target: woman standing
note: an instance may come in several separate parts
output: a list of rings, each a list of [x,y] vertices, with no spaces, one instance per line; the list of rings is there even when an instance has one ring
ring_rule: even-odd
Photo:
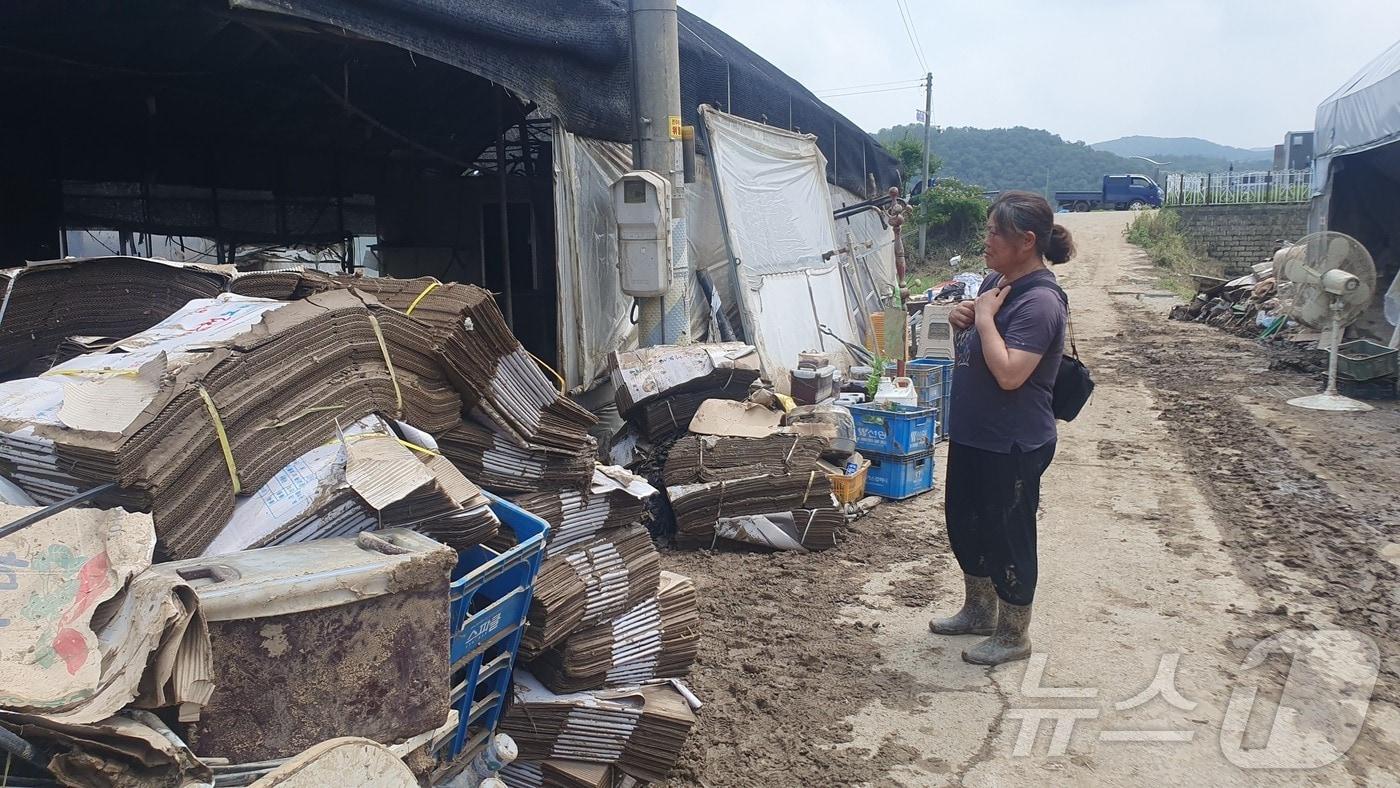
[[[1051,397],[1061,359],[1067,318],[1067,300],[1047,264],[1067,263],[1075,250],[1068,230],[1054,223],[1051,205],[1037,194],[1013,191],[1001,194],[990,208],[986,233],[986,264],[993,272],[984,279],[976,302],[960,305],[949,318],[959,332],[950,408],[945,510],[949,541],[964,575],[966,596],[961,610],[951,617],[930,622],[931,632],[944,635],[979,634],[991,636],[963,652],[966,662],[991,665],[1026,658],[1031,650],[1028,629],[1037,576],[1036,523],[1041,477],[1054,456],[1057,435]]]

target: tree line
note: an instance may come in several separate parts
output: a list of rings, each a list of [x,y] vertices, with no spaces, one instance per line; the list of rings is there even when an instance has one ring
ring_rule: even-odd
[[[1068,190],[1086,190],[1098,188],[1104,175],[1132,173],[1143,174],[1161,180],[1159,169],[1147,161],[1127,158],[1093,148],[1082,142],[1069,142],[1048,131],[1023,127],[996,129],[953,127],[934,132],[931,138],[932,153],[941,165],[936,168],[940,177],[948,177],[992,191],[1021,189],[1043,193]],[[921,161],[923,133],[922,124],[908,124],[880,130],[874,136],[899,158]],[[1223,171],[1229,163],[1205,157],[1178,157],[1157,160],[1171,162],[1170,171]],[[905,169],[906,182],[917,179],[921,169]]]

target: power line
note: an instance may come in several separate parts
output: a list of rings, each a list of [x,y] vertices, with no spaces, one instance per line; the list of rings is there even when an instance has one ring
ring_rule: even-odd
[[[874,88],[863,90],[832,91],[825,93],[818,93],[818,97],[828,96],[849,95],[856,95],[868,93],[876,93],[921,88],[922,83],[911,83],[911,84],[882,88]]]
[[[895,0],[895,5],[899,6],[900,16],[904,21],[904,32],[909,35],[909,43],[914,49],[914,56],[918,57],[918,64],[923,67],[924,71],[928,71],[928,59],[924,55],[924,43],[918,34],[918,27],[914,23],[914,12],[909,6],[909,0]]]
[[[833,88],[816,90],[815,93],[826,93],[850,90],[887,86],[911,84],[917,83],[922,85],[923,77],[892,81],[886,82],[872,83]]]
[[[928,63],[924,63],[924,56],[914,41],[914,27],[910,23],[909,18],[904,13],[904,4],[899,0],[895,0],[895,7],[899,9],[899,21],[904,23],[904,35],[909,36],[909,48],[914,51],[914,55],[918,60],[918,64],[924,71],[928,71]]]
[[[908,86],[886,88],[858,91],[845,92],[822,95],[817,96],[823,99],[859,95],[899,91],[913,90],[922,88],[921,84],[906,85]]]
[[[922,42],[912,10],[908,0],[896,0],[903,8],[905,18],[908,24],[908,30],[912,36],[918,59],[926,72],[929,71],[926,54],[922,46]]]

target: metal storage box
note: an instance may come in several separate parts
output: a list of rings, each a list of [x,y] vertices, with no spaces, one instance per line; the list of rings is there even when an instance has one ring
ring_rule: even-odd
[[[211,701],[189,728],[189,742],[195,753],[245,763],[290,757],[323,740],[355,735],[390,744],[444,725],[451,699],[449,652],[449,576],[458,560],[455,551],[427,537],[405,529],[388,529],[351,538],[328,539],[158,565],[153,571],[176,573],[194,586],[209,624],[216,687]]]

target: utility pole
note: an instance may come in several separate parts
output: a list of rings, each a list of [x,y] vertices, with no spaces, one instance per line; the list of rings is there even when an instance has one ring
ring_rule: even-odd
[[[931,97],[932,74],[927,72],[925,82],[926,96],[925,94],[923,158],[922,179],[920,183],[920,188],[924,196],[921,201],[927,200],[929,189],[928,185],[930,162]],[[921,262],[926,256],[927,224],[921,222],[919,229],[919,244],[918,249]]]
[[[692,277],[688,254],[684,173],[683,174],[677,6],[676,0],[631,0],[629,9],[633,79],[634,140],[633,167],[654,171],[671,183],[671,283],[666,293],[657,298],[639,298],[638,321],[639,343],[642,347],[666,344],[686,344],[689,340],[690,284]]]

